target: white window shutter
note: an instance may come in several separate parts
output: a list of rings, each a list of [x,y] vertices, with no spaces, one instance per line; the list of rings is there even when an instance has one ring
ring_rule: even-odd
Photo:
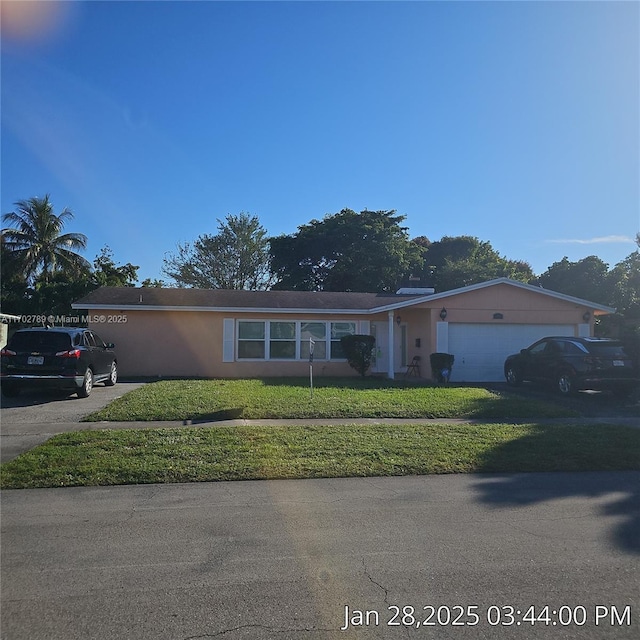
[[[449,348],[448,344],[449,340],[448,332],[449,324],[448,322],[436,322],[436,351],[443,353],[447,353]]]
[[[371,334],[370,321],[368,320],[364,320],[359,323],[360,324],[359,329],[361,335],[369,335]]]
[[[235,346],[235,322],[233,318],[223,318],[223,362],[234,362]]]

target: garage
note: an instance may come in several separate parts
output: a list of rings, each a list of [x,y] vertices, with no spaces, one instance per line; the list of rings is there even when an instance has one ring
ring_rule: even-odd
[[[552,335],[575,335],[575,325],[565,324],[509,324],[449,323],[448,332],[448,352],[455,356],[451,380],[459,382],[491,382],[504,380],[503,365],[508,354],[516,353],[541,338]]]

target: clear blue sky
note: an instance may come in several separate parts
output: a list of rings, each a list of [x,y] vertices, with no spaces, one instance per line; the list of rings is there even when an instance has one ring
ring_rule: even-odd
[[[573,261],[595,253],[612,266],[634,250],[633,238],[640,227],[640,5],[636,2],[84,2],[39,6],[43,19],[33,12],[26,22],[15,22],[15,2],[2,2],[2,126],[1,213],[11,211],[16,200],[49,193],[57,210],[68,206],[77,216],[67,230],[83,232],[90,238],[86,256],[91,261],[105,244],[112,248],[117,262],[138,264],[140,278],[161,276],[162,257],[179,243],[216,231],[216,219],[244,211],[257,215],[270,234],[294,233],[297,226],[343,209],[395,209],[404,216],[411,236],[476,235],[508,258],[527,260],[538,274],[565,255]]]

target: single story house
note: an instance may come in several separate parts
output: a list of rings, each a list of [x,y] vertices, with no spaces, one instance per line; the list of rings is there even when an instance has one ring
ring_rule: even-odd
[[[314,375],[356,375],[343,358],[339,337],[348,333],[370,334],[376,338],[375,357],[372,371],[392,378],[405,373],[414,356],[420,356],[420,376],[430,378],[429,354],[438,351],[455,355],[451,381],[485,382],[503,380],[503,359],[547,335],[592,336],[595,316],[615,312],[609,307],[505,278],[501,278],[440,293],[425,289],[402,289],[395,293],[381,293],[217,290],[164,288],[101,287],[73,304],[74,309],[89,311],[89,326],[107,342],[115,342],[121,374],[130,376],[229,377],[301,376],[308,374],[310,343],[314,343]]]

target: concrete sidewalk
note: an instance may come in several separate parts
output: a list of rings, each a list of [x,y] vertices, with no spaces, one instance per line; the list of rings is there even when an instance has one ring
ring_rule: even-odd
[[[45,424],[21,423],[3,425],[0,434],[0,462],[6,462],[44,442],[56,434],[86,430],[117,429],[149,429],[195,427],[213,428],[220,427],[253,426],[329,425],[354,424],[368,425],[375,424],[480,424],[490,422],[513,422],[514,424],[532,422],[540,424],[579,424],[584,425],[607,424],[640,428],[640,417],[587,417],[552,419],[537,419],[512,421],[506,420],[451,419],[445,418],[428,419],[424,418],[403,419],[395,418],[312,419],[276,419],[248,420],[240,419],[211,422],[187,421],[99,422],[54,422]]]

